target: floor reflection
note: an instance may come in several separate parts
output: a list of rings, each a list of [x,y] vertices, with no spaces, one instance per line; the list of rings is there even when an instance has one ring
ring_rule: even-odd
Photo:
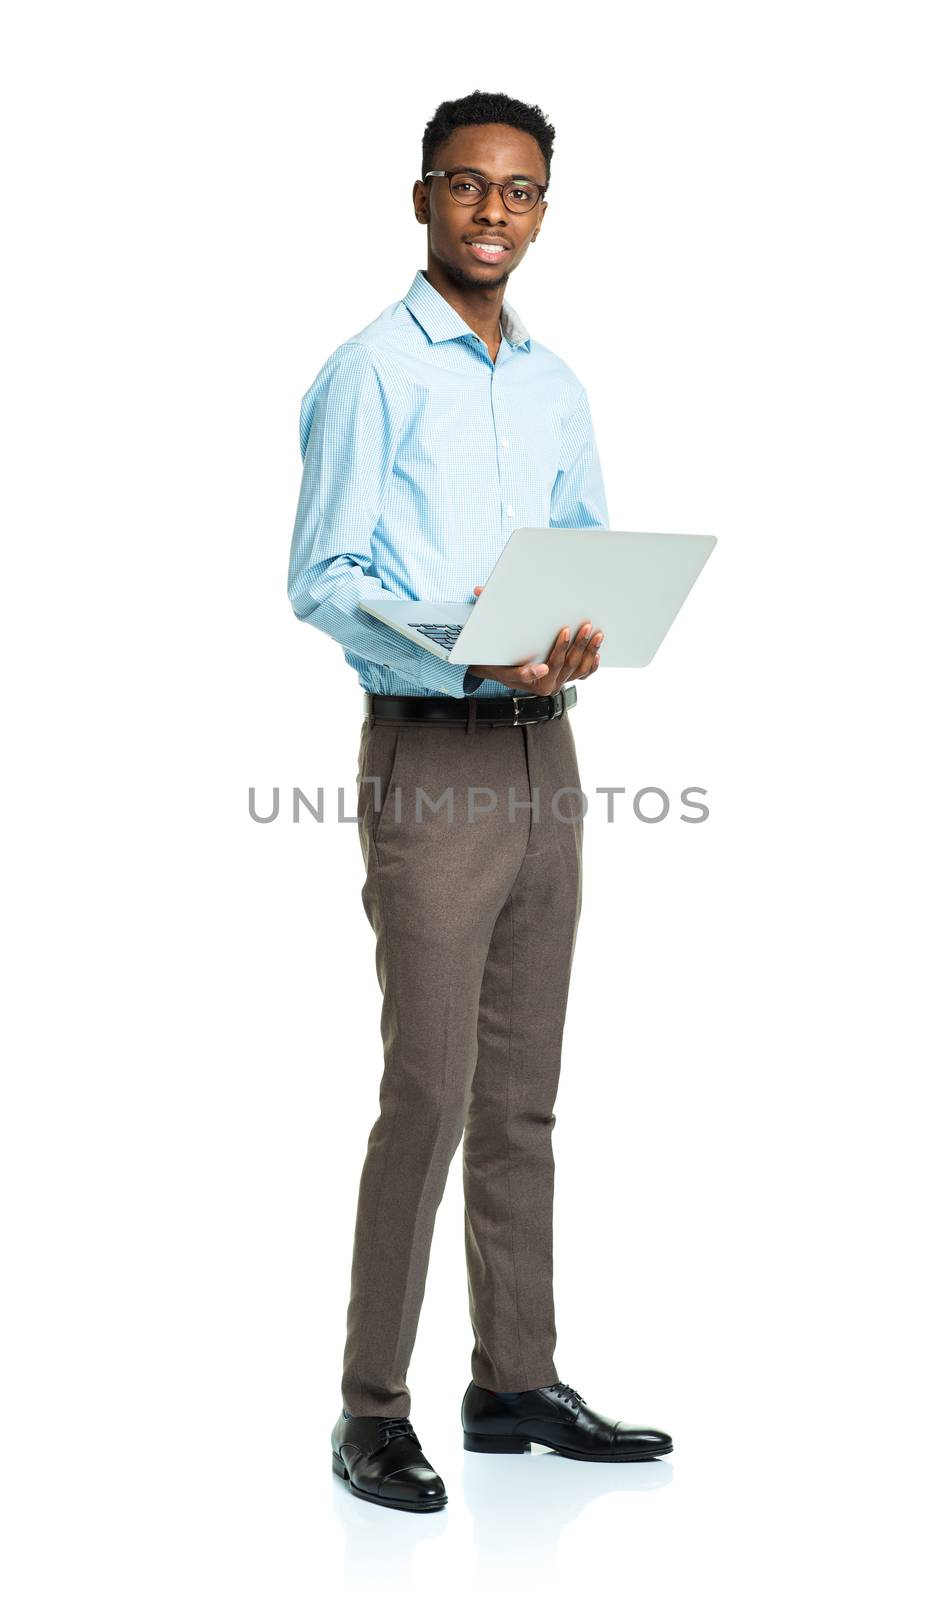
[[[523,1571],[534,1582],[557,1581],[556,1563],[561,1532],[596,1499],[603,1496],[653,1491],[670,1485],[674,1470],[668,1458],[632,1463],[578,1462],[534,1445],[530,1456],[484,1456],[465,1451],[459,1488],[473,1520],[477,1579],[493,1583]]]
[[[333,1479],[333,1504],[344,1530],[343,1582],[348,1590],[373,1589],[396,1594],[410,1591],[430,1566],[437,1567],[443,1560],[428,1549],[431,1542],[448,1538],[453,1553],[474,1561],[466,1567],[465,1578],[480,1584],[506,1585],[502,1591],[509,1594],[511,1579],[522,1575],[534,1585],[545,1580],[556,1583],[560,1535],[597,1497],[654,1491],[672,1484],[673,1468],[670,1458],[634,1463],[577,1462],[535,1445],[528,1456],[483,1455],[459,1449],[453,1460],[442,1451],[449,1506],[434,1513],[408,1513],[372,1506],[349,1493],[340,1479]]]

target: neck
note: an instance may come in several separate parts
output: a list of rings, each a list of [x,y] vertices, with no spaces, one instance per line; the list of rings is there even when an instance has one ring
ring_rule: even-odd
[[[445,271],[441,264],[430,259],[423,273],[426,279],[458,313],[473,331],[490,346],[499,342],[501,337],[500,320],[507,280],[495,285],[483,285],[469,282]]]

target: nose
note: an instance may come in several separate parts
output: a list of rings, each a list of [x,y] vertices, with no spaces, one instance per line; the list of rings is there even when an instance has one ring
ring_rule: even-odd
[[[494,228],[503,225],[502,230],[506,225],[507,211],[497,189],[491,189],[486,197],[474,209],[478,223]]]

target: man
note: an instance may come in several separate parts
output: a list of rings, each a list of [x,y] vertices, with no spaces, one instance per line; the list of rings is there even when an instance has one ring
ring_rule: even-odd
[[[412,189],[416,220],[427,228],[427,264],[400,299],[332,353],[301,404],[302,481],[287,583],[295,614],[336,638],[365,690],[356,809],[365,867],[364,907],[376,934],[385,1066],[359,1189],[340,1414],[332,1432],[333,1467],[356,1495],[407,1512],[444,1507],[446,1487],[423,1454],[412,1422],[406,1375],[415,1340],[436,1213],[462,1135],[469,1304],[475,1343],[462,1413],[465,1448],[488,1452],[529,1451],[532,1440],[582,1460],[639,1461],[671,1450],[670,1435],[605,1418],[558,1378],[552,1284],[553,1126],[567,994],[581,900],[582,816],[563,806],[563,793],[581,794],[569,711],[578,691],[565,686],[595,673],[602,636],[588,620],[573,637],[564,628],[542,664],[448,664],[357,608],[359,599],[385,590],[404,598],[448,602],[476,597],[515,525],[607,527],[606,499],[586,392],[565,363],[534,340],[504,297],[508,279],[541,234],[554,131],[539,110],[503,95],[476,94],[440,105],[424,133],[422,176]],[[371,180],[388,181],[388,163]]]

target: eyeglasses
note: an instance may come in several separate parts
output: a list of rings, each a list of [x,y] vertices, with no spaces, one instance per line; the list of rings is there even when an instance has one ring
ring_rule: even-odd
[[[506,208],[513,213],[524,213],[533,209],[546,192],[548,185],[539,185],[529,181],[509,180],[503,184],[496,181],[490,182],[480,174],[461,168],[442,170],[433,170],[425,174],[423,181],[436,176],[443,176],[449,179],[449,191],[453,199],[463,206],[473,206],[483,200],[492,188],[497,187]]]

